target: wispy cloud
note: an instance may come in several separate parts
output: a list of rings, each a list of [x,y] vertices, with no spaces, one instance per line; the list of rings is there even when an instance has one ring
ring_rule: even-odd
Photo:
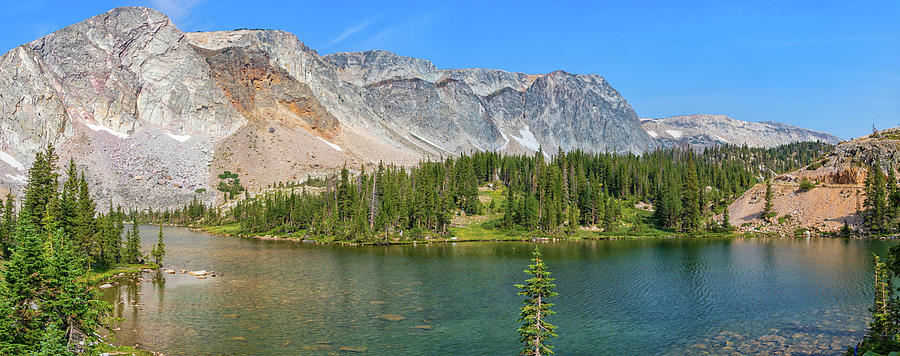
[[[148,0],[151,6],[170,17],[176,20],[184,20],[191,12],[196,5],[200,4],[204,0]]]
[[[339,35],[331,40],[327,45],[331,46],[343,41],[349,37],[363,30],[369,26],[375,19],[370,19],[352,27],[348,28],[343,32]]]
[[[36,38],[44,37],[60,28],[54,24],[41,22],[35,25],[33,29],[35,37]]]
[[[382,29],[373,35],[355,43],[353,47],[359,50],[367,50],[379,48],[390,47],[400,41],[407,41],[428,31],[442,21],[444,17],[440,11],[432,11],[411,16],[402,21],[390,25]]]

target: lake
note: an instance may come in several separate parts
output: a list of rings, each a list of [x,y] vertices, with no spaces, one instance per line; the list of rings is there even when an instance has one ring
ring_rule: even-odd
[[[520,346],[516,330],[521,298],[513,284],[523,283],[533,248],[539,246],[556,280],[558,296],[550,322],[558,326],[559,337],[553,341],[558,355],[748,353],[839,354],[865,334],[867,311],[872,302],[872,252],[882,254],[895,242],[876,240],[815,239],[665,239],[547,242],[484,242],[352,247],[223,237],[166,226],[166,268],[193,270],[208,269],[224,275],[202,280],[186,274],[144,273],[141,284],[125,283],[103,291],[104,299],[114,304],[116,315],[124,319],[116,336],[119,343],[175,355],[259,355],[334,354],[348,348],[374,355],[517,354]],[[145,252],[156,240],[157,226],[140,226]]]

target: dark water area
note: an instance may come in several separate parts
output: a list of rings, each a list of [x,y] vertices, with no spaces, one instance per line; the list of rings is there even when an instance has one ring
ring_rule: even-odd
[[[104,291],[104,298],[115,305],[115,314],[124,319],[116,336],[119,342],[173,355],[261,355],[334,354],[348,348],[374,355],[514,354],[518,352],[517,320],[521,299],[513,285],[523,282],[534,242],[487,242],[351,247],[221,237],[174,227],[164,229],[168,253],[163,268],[216,271],[220,276],[201,279],[185,274],[145,273],[140,284],[125,283]],[[551,242],[538,244],[557,282],[556,314],[549,320],[557,326],[560,337],[553,341],[558,355],[645,354],[839,354],[865,334],[867,309],[871,305],[872,253],[883,254],[894,242],[873,240],[811,239],[654,239],[642,240]],[[141,226],[144,247],[156,241],[156,226]]]

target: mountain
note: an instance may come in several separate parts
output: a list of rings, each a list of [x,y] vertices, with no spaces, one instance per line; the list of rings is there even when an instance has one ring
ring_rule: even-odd
[[[207,202],[219,198],[214,192],[218,174],[225,170],[238,173],[246,186],[255,190],[277,181],[295,180],[326,173],[342,166],[371,167],[382,161],[410,166],[422,160],[480,150],[522,153],[575,149],[638,153],[657,147],[658,143],[645,133],[636,114],[626,100],[601,76],[573,74],[561,71],[535,75],[488,69],[437,69],[431,62],[380,51],[320,55],[289,33],[275,30],[247,30],[183,33],[164,15],[149,8],[125,7],[109,11],[16,48],[0,57],[0,186],[22,193],[25,170],[38,150],[49,143],[56,146],[64,163],[70,158],[90,172],[89,180],[100,201],[130,207],[165,207],[183,203],[198,195]]]
[[[643,129],[651,136],[657,139],[665,146],[675,146],[688,145],[696,149],[724,144],[747,145],[751,147],[773,147],[794,142],[819,141],[835,144],[843,140],[835,136],[825,133],[802,128],[779,122],[749,122],[735,119],[722,115],[699,115],[675,116],[656,119],[641,119]]]
[[[778,232],[791,235],[797,228],[807,228],[822,231],[837,231],[845,222],[855,229],[861,228],[861,218],[857,213],[862,209],[865,196],[864,184],[868,169],[877,159],[886,175],[889,169],[900,168],[900,127],[881,131],[875,134],[839,143],[832,152],[820,160],[796,171],[774,177],[772,185],[773,195],[773,211],[780,217],[773,222],[765,222],[761,217],[765,202],[765,184],[760,183],[750,189],[728,207],[732,224],[746,230]],[[814,182],[816,186],[808,190],[801,189],[799,184],[805,180]]]

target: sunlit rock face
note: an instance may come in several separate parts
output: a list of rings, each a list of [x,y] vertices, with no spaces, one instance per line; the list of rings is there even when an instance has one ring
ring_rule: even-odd
[[[148,8],[128,7],[111,10],[14,49],[0,57],[0,184],[21,194],[26,170],[37,150],[50,143],[56,146],[64,164],[71,158],[89,173],[89,181],[102,207],[112,203],[134,208],[176,206],[197,196],[208,202],[219,198],[213,188],[222,169],[238,173],[249,188],[259,188],[275,182],[302,179],[309,174],[323,174],[341,166],[364,167],[382,162],[410,165],[428,158],[438,158],[480,150],[527,153],[580,149],[599,152],[643,152],[659,146],[645,131],[630,104],[599,75],[579,75],[560,71],[535,75],[488,69],[437,69],[431,62],[380,51],[320,55],[289,33],[275,30],[247,30],[183,33],[163,14]]]
[[[813,142],[818,141],[835,144],[842,140],[834,135],[798,127],[784,123],[771,121],[761,122],[751,122],[734,119],[723,115],[710,115],[700,114],[696,115],[676,116],[657,119],[641,119],[642,126],[647,133],[658,140],[665,146],[688,146],[699,149],[716,145],[746,145],[752,147],[772,147],[797,142]]]

